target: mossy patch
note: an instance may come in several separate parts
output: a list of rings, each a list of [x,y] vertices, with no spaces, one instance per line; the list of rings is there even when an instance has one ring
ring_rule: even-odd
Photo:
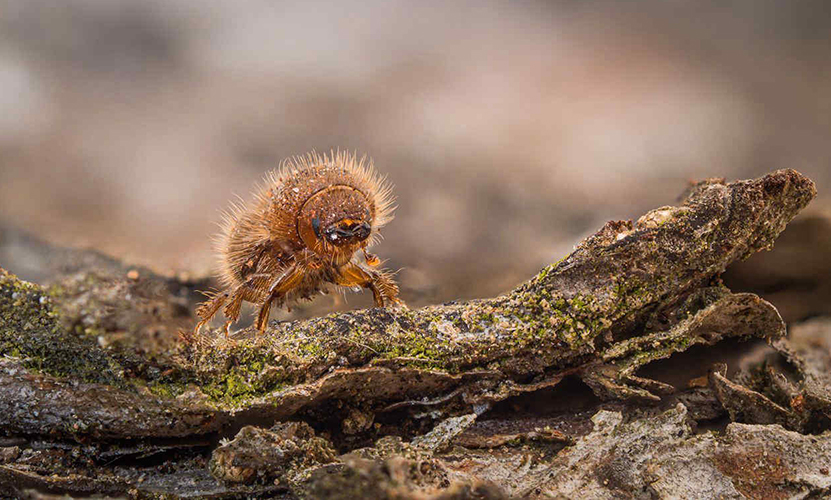
[[[86,382],[95,382],[121,386],[125,386],[121,367],[115,362],[98,346],[93,338],[64,331],[58,313],[54,310],[51,296],[37,285],[20,280],[6,271],[0,270],[0,355],[19,357],[27,368],[60,377],[67,377]]]

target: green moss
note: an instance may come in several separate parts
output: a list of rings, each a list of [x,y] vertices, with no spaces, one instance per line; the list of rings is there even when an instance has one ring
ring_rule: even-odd
[[[124,387],[121,367],[103,352],[93,339],[65,331],[61,324],[59,315],[52,306],[52,297],[57,291],[47,292],[37,285],[23,281],[4,271],[0,271],[0,354],[20,358],[25,367],[55,376],[68,377],[87,382],[99,382]]]
[[[531,281],[532,285],[543,284],[548,275],[554,273],[561,263],[567,259],[569,255],[565,255],[556,262],[545,267],[541,270],[538,273]]]
[[[222,402],[234,406],[256,396],[257,394],[252,385],[247,381],[243,375],[234,370],[222,377],[213,381],[203,388],[205,393],[209,395],[213,400]]]
[[[428,337],[413,331],[409,331],[401,333],[395,337],[395,341],[390,343],[384,347],[386,348],[384,353],[386,357],[405,357],[422,359],[426,361],[438,362],[442,357],[442,343],[436,341],[435,337]]]
[[[155,381],[147,386],[151,393],[163,399],[174,399],[186,392],[189,386],[189,384],[182,382]]]
[[[213,401],[227,407],[239,407],[251,400],[282,389],[288,385],[299,381],[297,374],[289,373],[284,367],[290,360],[279,357],[260,337],[240,341],[228,347],[207,351],[199,358],[191,361],[197,366],[210,367],[197,375],[195,380],[207,396]],[[171,390],[178,390],[182,383],[172,385]]]

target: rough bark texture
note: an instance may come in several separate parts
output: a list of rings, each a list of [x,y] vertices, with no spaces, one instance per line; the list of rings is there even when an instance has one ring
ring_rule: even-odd
[[[785,339],[785,326],[774,306],[754,294],[730,292],[717,278],[730,263],[766,248],[816,193],[812,182],[793,170],[781,170],[758,179],[729,183],[712,179],[692,186],[681,206],[655,209],[634,222],[609,222],[568,256],[504,296],[410,310],[367,309],[299,322],[272,323],[264,337],[247,328],[227,339],[216,329],[196,338],[189,333],[195,283],[152,275],[89,252],[52,249],[9,229],[0,234],[0,257],[40,269],[43,288],[0,272],[0,450],[0,495],[22,495],[39,492],[229,497],[251,495],[323,498],[501,498],[506,496],[610,498],[624,496],[766,498],[827,493],[831,407],[827,325],[810,330],[813,340]],[[741,371],[730,373],[717,356],[719,344],[738,348]],[[662,360],[688,350],[706,361],[668,367]],[[726,418],[735,421],[720,434],[694,432],[697,423],[710,425]],[[660,375],[662,368],[690,375],[680,384]],[[762,339],[740,345],[723,339]]]

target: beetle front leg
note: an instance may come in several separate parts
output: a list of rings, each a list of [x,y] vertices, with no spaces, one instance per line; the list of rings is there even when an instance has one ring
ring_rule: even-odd
[[[368,269],[358,264],[351,262],[337,269],[334,281],[336,285],[347,287],[359,286],[372,290],[376,307],[385,307],[395,305],[403,306],[404,304],[399,297],[399,289],[389,272],[382,270]]]

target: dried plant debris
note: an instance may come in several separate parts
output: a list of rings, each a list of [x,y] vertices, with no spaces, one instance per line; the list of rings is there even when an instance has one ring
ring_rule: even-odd
[[[222,481],[229,483],[251,483],[255,482],[279,484],[283,482],[296,483],[303,477],[304,471],[314,465],[330,463],[335,461],[335,452],[329,442],[322,438],[315,436],[315,432],[307,424],[300,422],[277,423],[270,429],[264,429],[252,426],[243,427],[232,441],[222,444],[213,451],[209,467],[213,476]]]
[[[728,264],[770,247],[781,230],[815,195],[814,183],[793,170],[781,170],[755,180],[727,183],[714,179],[693,185],[681,206],[655,209],[634,222],[610,222],[567,256],[504,296],[410,310],[366,309],[302,321],[270,324],[262,337],[255,329],[239,330],[226,340],[221,327],[196,336],[182,326],[193,321],[193,285],[78,251],[55,250],[60,267],[48,267],[49,286],[43,288],[0,270],[0,495],[21,496],[33,491],[61,494],[235,498],[242,496],[329,498],[681,497],[770,498],[829,494],[830,361],[826,322],[793,327],[790,341],[776,308],[755,294],[730,292],[718,279]],[[721,365],[683,388],[644,376],[642,368],[692,348],[702,349],[725,340],[753,338],[774,345],[773,354],[730,377]],[[579,379],[593,391],[594,405],[569,408],[567,394],[557,416],[536,414],[552,391],[567,391]],[[719,433],[697,429],[697,421],[716,421],[724,415],[734,420]],[[531,402],[515,415],[503,406],[520,398]],[[48,263],[48,246],[30,253]],[[701,375],[707,367],[696,366],[690,377]]]
[[[827,318],[817,318],[793,327],[789,341],[775,344],[781,352],[785,352],[789,360],[796,365],[798,371],[802,374],[803,384],[808,397],[824,402],[826,414],[831,418],[831,410],[827,410],[831,404],[831,321]]]
[[[449,418],[439,423],[435,428],[425,435],[416,437],[412,442],[412,445],[418,448],[433,451],[438,451],[443,450],[450,446],[454,439],[474,423],[477,417],[476,413]]]
[[[668,411],[627,421],[620,412],[602,411],[593,416],[594,429],[557,454],[548,454],[544,448],[515,445],[487,452],[458,448],[435,453],[418,446],[386,438],[373,447],[339,457],[340,465],[321,466],[310,473],[304,491],[313,493],[315,498],[588,498],[789,498],[828,494],[831,490],[831,479],[827,467],[831,457],[831,434],[813,437],[787,431],[777,425],[762,426],[730,424],[723,433],[693,434],[684,405],[678,405]]]
[[[727,411],[732,421],[756,424],[779,424],[790,430],[813,433],[831,428],[831,338],[831,324],[825,318],[810,320],[794,326],[788,339],[783,338],[772,343],[773,349],[768,351],[766,356],[735,374],[731,381],[727,376],[727,365],[714,364],[708,376],[709,386],[723,409]]]
[[[709,433],[693,435],[688,424],[685,406],[680,406],[654,417],[624,422],[621,413],[601,412],[594,416],[595,427],[593,432],[559,454],[554,460],[539,467],[526,488],[515,492],[529,498],[545,498],[558,495],[564,498],[635,498],[642,497],[677,498],[789,498],[828,494],[831,490],[831,477],[826,470],[831,457],[831,434],[807,436],[785,430],[777,425],[758,426],[731,423],[722,434]]]

